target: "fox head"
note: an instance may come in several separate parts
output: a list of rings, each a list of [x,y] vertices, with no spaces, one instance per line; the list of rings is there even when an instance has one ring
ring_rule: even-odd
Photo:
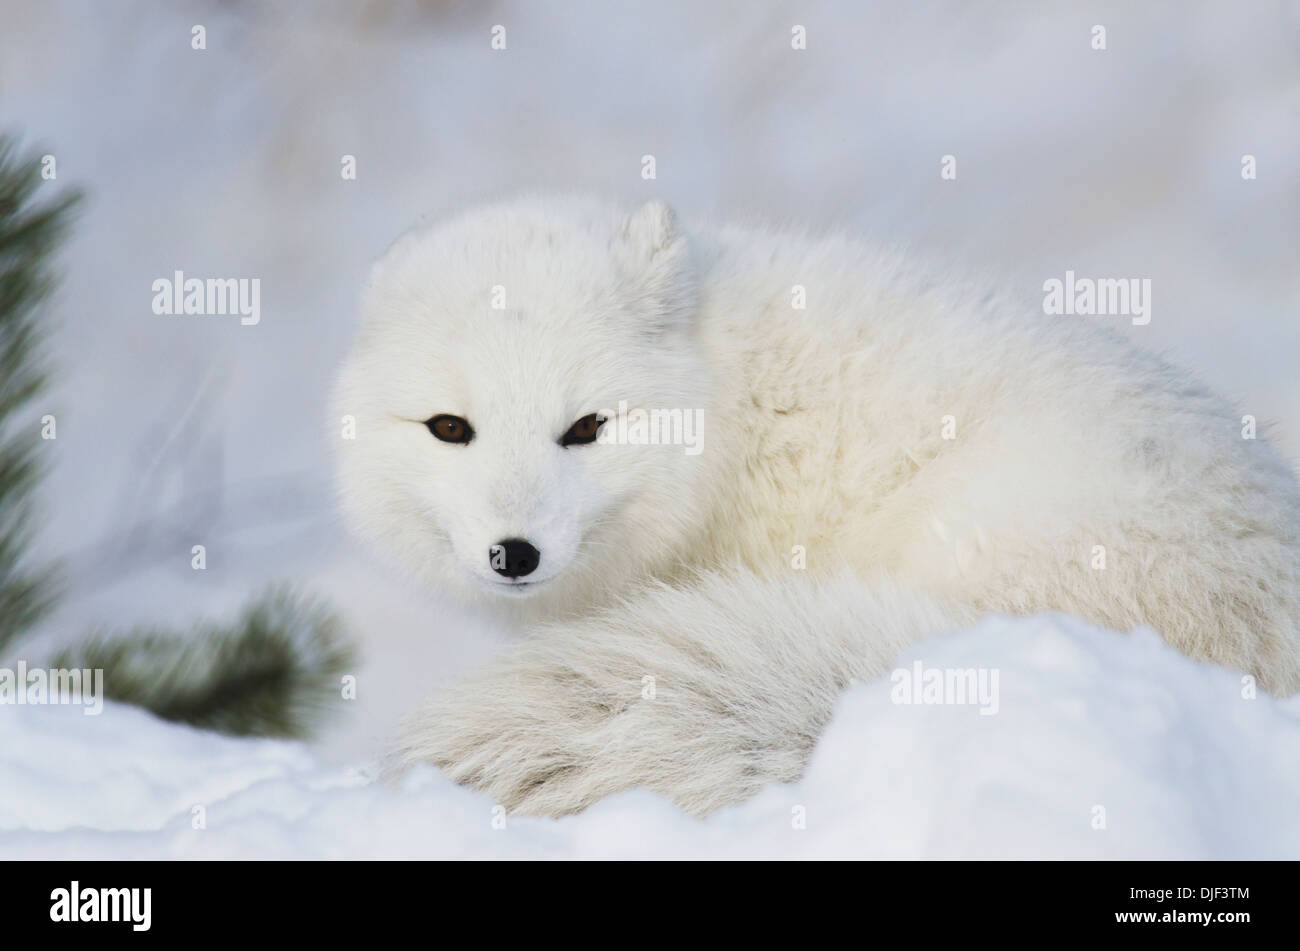
[[[699,444],[709,381],[695,332],[695,279],[691,245],[668,206],[656,201],[630,213],[586,200],[527,199],[482,207],[399,239],[373,268],[364,300],[362,329],[336,386],[340,487],[344,510],[354,528],[417,577],[441,590],[540,613],[574,610],[672,553],[678,538],[698,523],[691,489],[702,461]],[[694,446],[653,438],[627,438],[636,413],[663,413],[659,421],[687,419]]]

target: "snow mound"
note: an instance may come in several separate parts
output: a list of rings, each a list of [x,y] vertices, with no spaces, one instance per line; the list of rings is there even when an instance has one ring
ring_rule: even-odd
[[[502,817],[488,798],[452,784],[431,768],[414,772],[398,789],[372,783],[367,764],[345,770],[329,766],[310,747],[290,742],[232,739],[162,722],[139,710],[109,704],[97,718],[74,707],[0,706],[0,858],[684,857],[933,857],[1298,858],[1300,850],[1300,702],[1251,697],[1239,674],[1195,663],[1169,648],[1148,630],[1120,636],[1064,616],[989,619],[968,630],[923,641],[898,660],[898,671],[984,671],[986,687],[996,672],[996,705],[895,703],[907,690],[900,674],[847,689],[802,782],[768,788],[752,800],[701,821],[686,816],[661,797],[635,790],[611,797],[582,815],[556,821]]]

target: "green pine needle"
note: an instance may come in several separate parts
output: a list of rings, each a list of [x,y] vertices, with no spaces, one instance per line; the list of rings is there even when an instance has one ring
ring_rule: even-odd
[[[188,637],[158,630],[145,630],[117,636],[98,634],[85,643],[62,652],[50,663],[54,667],[104,669],[104,695],[109,699],[140,706],[163,718],[227,734],[303,738],[315,733],[324,714],[341,701],[341,678],[354,666],[355,649],[343,636],[337,618],[318,604],[280,588],[258,599],[233,625],[203,624]]]
[[[104,668],[106,697],[147,708],[161,717],[231,734],[303,737],[314,732],[324,711],[341,697],[340,678],[354,662],[354,648],[342,635],[336,618],[321,606],[280,589],[254,602],[234,625],[205,625],[188,638],[152,629],[119,636],[98,635],[54,658],[55,667]],[[40,417],[46,412],[35,401],[45,390],[47,371],[41,347],[44,335],[42,307],[56,285],[52,264],[81,195],[67,189],[40,201],[36,193],[54,186],[42,179],[39,159],[19,156],[13,139],[0,134],[0,652],[30,630],[53,609],[58,587],[52,566],[34,564],[30,556],[35,490],[42,473]]]
[[[57,197],[37,201],[37,190],[54,187],[42,179],[40,161],[34,157],[20,158],[12,138],[0,136],[0,650],[46,615],[53,606],[56,592],[51,568],[31,564],[28,558],[33,517],[33,492],[41,474],[39,413],[32,413],[32,403],[45,389],[46,372],[40,346],[44,333],[40,323],[41,307],[55,287],[52,259],[69,225],[80,194],[63,189]]]

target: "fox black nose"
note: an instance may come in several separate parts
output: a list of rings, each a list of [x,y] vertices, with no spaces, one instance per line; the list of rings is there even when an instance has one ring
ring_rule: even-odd
[[[536,569],[540,561],[540,552],[525,539],[505,539],[490,548],[490,564],[495,572],[508,578],[515,578],[528,575]]]

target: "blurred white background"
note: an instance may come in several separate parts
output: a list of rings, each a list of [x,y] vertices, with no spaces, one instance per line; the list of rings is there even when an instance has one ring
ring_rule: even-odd
[[[0,129],[21,132],[28,149],[57,156],[57,183],[85,187],[89,197],[63,264],[66,280],[52,310],[57,382],[45,411],[57,414],[41,546],[65,559],[68,600],[42,636],[66,642],[92,626],[227,616],[270,580],[292,579],[336,604],[367,648],[357,714],[328,740],[339,756],[367,747],[428,689],[491,651],[501,632],[409,588],[353,545],[332,515],[328,386],[354,329],[359,290],[369,264],[399,232],[446,207],[535,186],[595,191],[630,200],[662,195],[688,217],[714,216],[860,231],[945,265],[986,274],[1024,298],[1027,334],[1041,315],[1042,281],[1073,269],[1081,275],[1151,278],[1152,322],[1124,332],[1188,365],[1262,421],[1292,460],[1300,453],[1300,4],[1284,2],[974,3],[540,2],[24,2],[13,0],[0,13]],[[153,315],[151,283],[178,270],[200,277],[260,277],[262,322]],[[207,545],[208,571],[190,570],[190,545]],[[942,155],[957,156],[958,180],[939,180]],[[1241,156],[1257,156],[1258,180],[1242,181]],[[641,155],[656,156],[658,180],[641,180]],[[342,155],[357,156],[358,180],[340,178]],[[506,26],[508,50],[490,49],[492,25]],[[1106,26],[1108,50],[1090,48],[1092,25]],[[807,27],[807,50],[791,50],[792,25]],[[192,25],[205,25],[207,50],[191,50]]]

